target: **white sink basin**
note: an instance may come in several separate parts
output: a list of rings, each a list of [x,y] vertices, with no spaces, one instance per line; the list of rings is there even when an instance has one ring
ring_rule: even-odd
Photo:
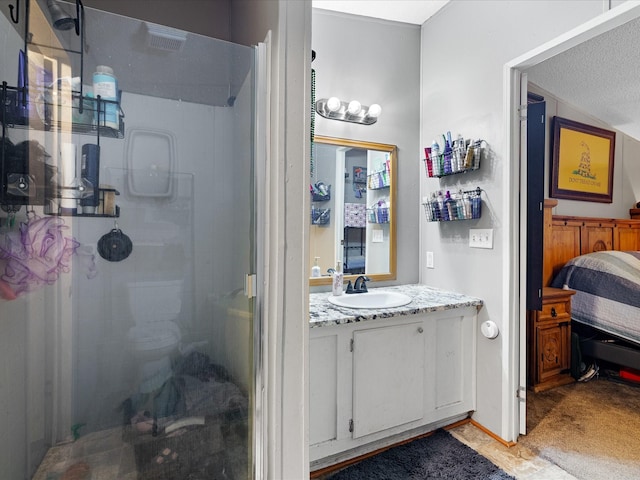
[[[340,296],[329,296],[328,301],[336,306],[359,309],[367,309],[390,308],[406,305],[412,301],[412,298],[404,294],[391,291],[370,291],[365,293],[349,294],[344,294]]]

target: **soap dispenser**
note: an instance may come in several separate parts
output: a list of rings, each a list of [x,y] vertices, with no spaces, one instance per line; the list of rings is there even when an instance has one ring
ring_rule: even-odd
[[[321,272],[320,268],[318,264],[319,257],[315,257],[314,260],[314,265],[311,270],[311,277],[312,277],[316,278],[321,276]]]
[[[343,294],[343,273],[341,267],[341,262],[337,261],[336,268],[333,274],[332,289],[332,296],[339,296]]]

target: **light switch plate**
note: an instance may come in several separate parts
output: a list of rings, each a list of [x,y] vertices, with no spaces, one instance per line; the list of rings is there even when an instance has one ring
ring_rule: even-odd
[[[384,241],[383,237],[383,233],[382,229],[376,229],[372,230],[372,243],[380,243]]]
[[[469,246],[472,248],[493,249],[493,229],[469,229]]]
[[[432,269],[434,268],[434,257],[433,252],[429,251],[427,251],[426,254],[426,267]]]

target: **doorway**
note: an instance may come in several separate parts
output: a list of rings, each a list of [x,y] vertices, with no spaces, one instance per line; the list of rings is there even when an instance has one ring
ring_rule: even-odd
[[[519,110],[523,93],[525,101],[527,88],[526,70],[577,45],[590,40],[623,24],[640,17],[640,5],[623,4],[612,10],[606,15],[573,30],[572,35],[547,43],[544,49],[537,49],[506,64],[505,69],[507,84],[505,100],[509,106],[510,118],[506,125],[507,151],[513,158],[521,158],[520,162],[507,166],[510,182],[514,187],[511,191],[512,204],[519,204],[519,199],[526,196],[528,191],[526,153],[526,135],[521,135]],[[512,290],[520,293],[510,300],[510,311],[513,317],[519,319],[511,341],[512,348],[509,353],[511,364],[518,365],[517,374],[510,376],[509,391],[518,391],[518,397],[512,406],[512,420],[511,427],[514,432],[526,433],[526,375],[527,367],[526,354],[526,314],[527,306],[525,300],[527,296],[526,281],[527,272],[526,257],[527,247],[525,226],[528,216],[526,202],[522,202],[517,220],[511,226],[513,237],[520,239],[511,247],[517,251],[510,256],[519,260],[511,278]]]

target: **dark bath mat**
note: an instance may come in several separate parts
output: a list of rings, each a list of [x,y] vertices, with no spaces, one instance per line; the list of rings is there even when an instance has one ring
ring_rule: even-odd
[[[444,430],[440,429],[431,436],[415,440],[409,443],[395,447],[344,469],[330,476],[328,480],[420,480],[435,479],[468,480],[503,480],[514,479],[490,461],[466,445],[460,442]]]

